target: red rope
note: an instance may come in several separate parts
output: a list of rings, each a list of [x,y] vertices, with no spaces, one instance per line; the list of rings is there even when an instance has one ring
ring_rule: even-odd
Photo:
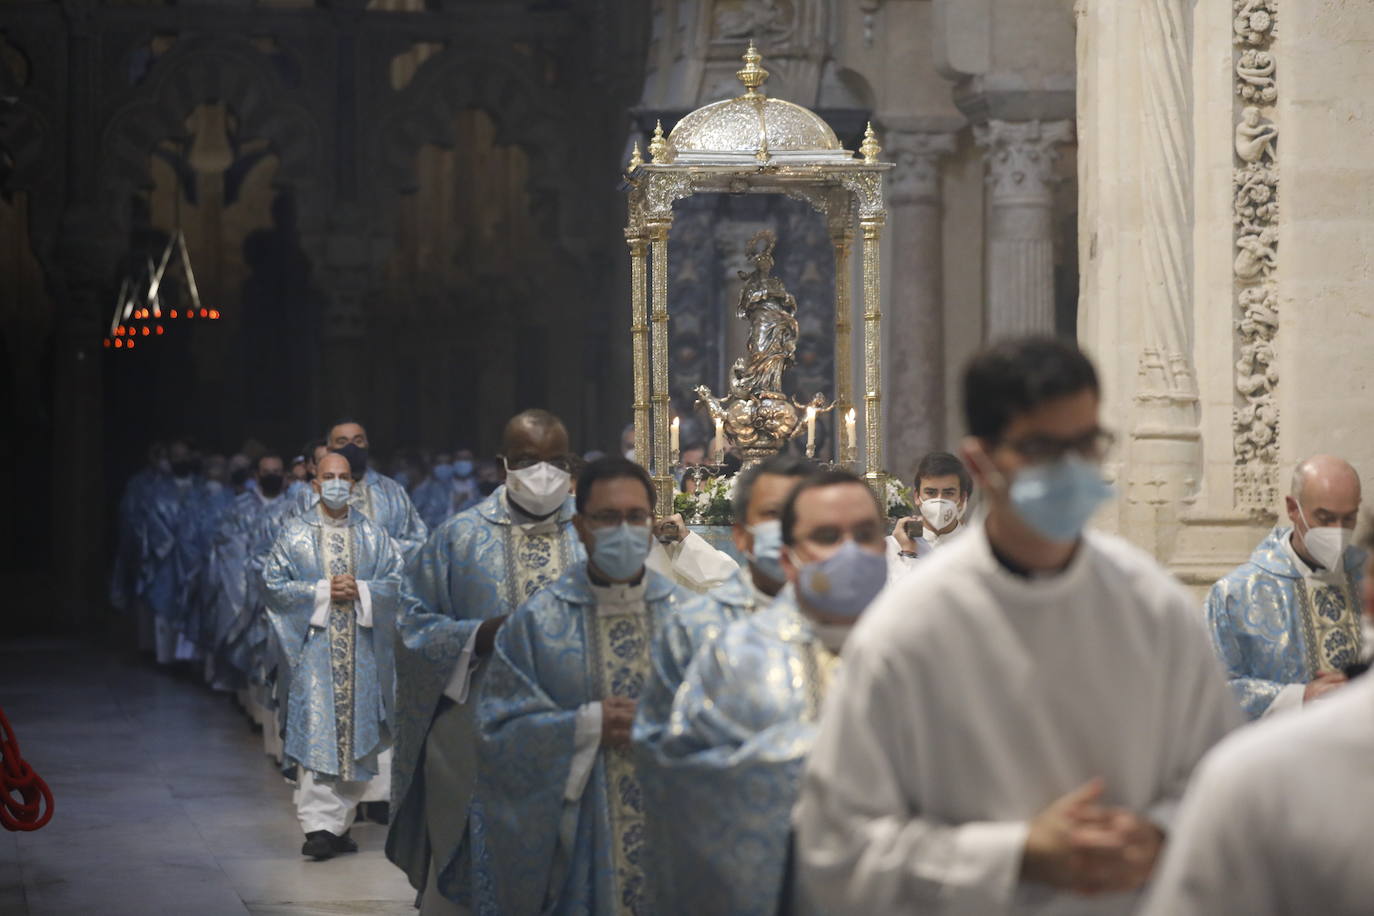
[[[11,831],[31,831],[39,829],[48,823],[53,813],[53,796],[46,783],[20,755],[18,742],[2,708],[0,708],[0,826]]]

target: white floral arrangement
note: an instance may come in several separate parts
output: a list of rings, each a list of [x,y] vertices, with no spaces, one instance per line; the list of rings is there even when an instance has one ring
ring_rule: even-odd
[[[678,492],[674,499],[674,509],[688,525],[733,525],[733,499],[737,474],[727,477],[706,477],[694,493]]]
[[[914,488],[904,486],[898,478],[888,475],[884,480],[884,499],[888,517],[897,519],[909,517],[915,514],[914,499]]]

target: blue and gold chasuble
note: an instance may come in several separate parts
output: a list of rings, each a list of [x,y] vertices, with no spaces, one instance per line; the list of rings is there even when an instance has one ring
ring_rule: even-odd
[[[1346,551],[1343,571],[1330,576],[1308,576],[1296,565],[1285,544],[1293,529],[1280,525],[1256,549],[1249,560],[1213,585],[1206,602],[1207,620],[1214,645],[1227,671],[1228,679],[1248,717],[1260,718],[1284,686],[1310,682],[1322,671],[1337,671],[1360,660],[1362,648],[1359,595],[1365,554],[1354,547]]]
[[[597,598],[582,562],[524,604],[498,632],[495,652],[477,705],[480,734],[478,783],[470,810],[467,854],[450,863],[441,886],[448,892],[467,877],[454,872],[470,863],[474,910],[482,914],[644,914],[652,911],[645,893],[646,823],[639,783],[631,750],[598,747],[586,786],[575,801],[564,797],[575,754],[576,720],[580,707],[613,696],[639,700],[648,673],[650,639],[668,619],[705,599],[646,570],[641,600],[619,603]]]
[[[393,541],[380,527],[355,511],[337,523],[317,510],[290,520],[275,543],[264,570],[268,617],[291,673],[285,747],[287,758],[316,773],[349,781],[365,781],[377,773],[376,755],[390,742],[386,719],[392,699],[394,623],[403,563]],[[368,586],[372,603],[372,627],[358,627],[354,601],[331,602],[327,628],[311,626],[317,581],[346,573]]]
[[[802,769],[815,735],[821,704],[839,665],[839,657],[819,642],[788,585],[766,610],[733,623],[695,655],[675,696],[667,727],[637,743],[651,847],[650,878],[656,914],[776,914],[783,889],[791,810],[798,794]]]
[[[635,745],[653,744],[661,740],[668,726],[674,698],[692,659],[702,647],[716,639],[729,624],[753,613],[759,600],[748,579],[747,567],[705,595],[706,601],[683,605],[656,632],[651,643],[649,675],[637,708],[633,736]],[[652,767],[652,758],[642,756],[639,761],[640,768]]]
[[[431,856],[442,865],[454,850],[431,851],[424,818],[426,799],[423,781],[414,779],[440,699],[464,647],[484,620],[513,613],[523,602],[586,556],[571,524],[575,506],[570,498],[550,520],[524,525],[511,513],[503,485],[478,504],[454,516],[436,529],[408,564],[398,628],[396,746],[392,769],[392,818],[386,849],[388,858],[404,870],[417,890],[423,887]],[[451,798],[455,818],[463,818],[469,799]],[[463,706],[473,715],[475,695]]]

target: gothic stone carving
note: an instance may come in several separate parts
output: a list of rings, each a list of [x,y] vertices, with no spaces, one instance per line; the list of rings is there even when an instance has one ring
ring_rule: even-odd
[[[1234,213],[1236,253],[1233,268],[1237,315],[1236,405],[1233,417],[1236,506],[1259,516],[1271,515],[1277,498],[1277,476],[1279,417],[1276,392],[1280,374],[1276,359],[1278,239],[1278,126],[1265,116],[1264,106],[1272,106],[1278,95],[1275,60],[1271,47],[1275,35],[1278,0],[1234,0],[1235,92],[1238,98],[1235,130]]]

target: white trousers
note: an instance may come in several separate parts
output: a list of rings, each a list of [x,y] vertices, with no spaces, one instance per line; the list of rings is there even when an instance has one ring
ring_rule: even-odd
[[[378,755],[378,774],[368,781],[318,780],[313,771],[301,767],[293,797],[303,831],[309,833],[318,830],[326,830],[340,836],[353,824],[356,806],[363,802],[388,801],[390,793],[391,765],[394,750],[387,748]]]
[[[367,781],[345,781],[332,779],[327,782],[317,780],[315,772],[302,768],[299,773],[297,786],[293,797],[302,831],[307,834],[321,829],[341,837],[350,827],[354,821],[356,809],[368,786]]]

